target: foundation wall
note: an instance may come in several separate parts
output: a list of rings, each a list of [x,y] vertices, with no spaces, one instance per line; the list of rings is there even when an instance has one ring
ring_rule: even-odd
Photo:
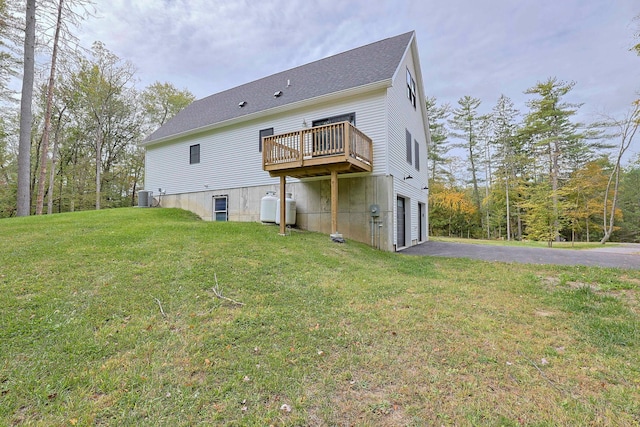
[[[358,177],[340,177],[338,181],[338,230],[344,237],[390,251],[394,250],[393,232],[393,178],[389,176],[362,176]],[[228,197],[228,217],[229,221],[250,222],[258,222],[260,218],[260,204],[267,191],[275,191],[279,196],[279,185],[264,185],[260,186],[220,189],[161,196],[161,207],[176,207],[194,212],[204,220],[213,220],[213,197],[224,195]],[[331,201],[330,178],[287,183],[286,191],[291,193],[296,203],[296,228],[330,234],[331,230]],[[379,217],[371,218],[370,207],[373,203],[380,207]]]

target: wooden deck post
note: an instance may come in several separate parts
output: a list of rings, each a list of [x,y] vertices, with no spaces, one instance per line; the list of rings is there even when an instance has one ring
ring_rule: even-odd
[[[352,126],[349,122],[345,122],[343,129],[344,129],[344,148],[345,158],[349,158],[351,154],[351,126]]]
[[[338,175],[336,170],[332,170],[331,173],[331,235],[337,235],[338,211]]]
[[[282,175],[284,176],[280,176],[280,235],[285,235],[286,227],[286,176]]]

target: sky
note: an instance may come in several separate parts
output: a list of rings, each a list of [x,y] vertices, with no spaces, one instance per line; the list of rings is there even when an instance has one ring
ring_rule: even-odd
[[[179,89],[187,89],[200,98],[297,66],[408,31],[416,30],[425,94],[455,107],[459,98],[468,95],[482,100],[481,112],[489,112],[501,94],[510,97],[521,112],[527,112],[525,90],[551,77],[576,84],[567,97],[568,102],[583,103],[577,119],[586,122],[596,120],[600,114],[623,116],[640,90],[640,57],[629,51],[640,28],[639,0],[280,0],[96,0],[96,14],[75,31],[85,47],[97,40],[122,59],[130,61],[136,68],[141,89],[156,81],[171,83]]]

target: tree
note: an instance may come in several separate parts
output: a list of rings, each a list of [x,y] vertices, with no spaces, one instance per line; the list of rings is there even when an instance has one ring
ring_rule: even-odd
[[[528,102],[530,111],[525,118],[525,125],[522,132],[532,143],[533,148],[538,150],[539,154],[547,159],[548,180],[550,187],[553,215],[556,220],[560,218],[560,204],[558,192],[560,186],[561,170],[567,157],[580,146],[583,136],[577,132],[578,125],[571,122],[570,118],[575,114],[579,105],[564,102],[563,97],[571,91],[576,83],[559,81],[555,78],[550,78],[543,82],[540,82],[525,91],[526,94],[538,95],[535,99]],[[554,225],[553,233],[559,240],[560,222]]]
[[[14,12],[10,6],[16,7],[16,3],[8,3],[7,0],[0,0],[0,103],[13,103],[12,92],[9,87],[9,82],[11,78],[19,76],[19,61],[16,46],[20,43],[20,39],[17,35],[18,28],[22,29],[23,24],[15,22]]]
[[[50,0],[49,6],[56,6],[50,13],[46,7],[43,13],[43,22],[50,16],[54,17],[50,25],[54,30],[49,76],[46,86],[45,105],[43,121],[44,125],[40,147],[40,156],[38,164],[38,174],[36,200],[36,215],[42,214],[44,201],[46,174],[48,163],[54,91],[56,80],[57,65],[59,52],[61,48],[65,47],[65,44],[74,38],[70,31],[70,25],[77,26],[88,13],[87,6],[93,2],[90,0]],[[55,160],[55,148],[51,162],[52,173]],[[51,207],[47,207],[50,214]]]
[[[451,134],[455,137],[464,141],[459,146],[467,151],[467,158],[469,162],[469,171],[471,174],[471,182],[473,186],[473,199],[478,212],[481,210],[481,202],[479,193],[478,176],[478,167],[480,152],[479,146],[480,138],[480,129],[483,118],[477,111],[481,103],[480,99],[468,96],[464,96],[458,100],[459,107],[454,109],[452,118],[450,122],[451,127],[458,132]]]
[[[591,230],[597,226],[593,218],[600,218],[601,214],[602,205],[607,188],[607,174],[603,167],[608,162],[605,158],[605,161],[593,161],[588,163],[582,168],[572,173],[570,178],[566,185],[561,189],[561,195],[566,201],[567,208],[565,214],[568,224],[571,229],[571,242],[576,241],[578,233],[583,230],[586,234],[586,242],[590,241]]]
[[[621,182],[621,188],[619,202],[620,209],[624,220],[620,223],[620,236],[622,241],[640,242],[640,154],[624,172]]]
[[[36,9],[36,0],[26,0],[26,19],[24,43],[24,56],[20,116],[20,128],[18,160],[17,216],[29,216],[31,208],[30,195],[31,188],[30,183],[31,153],[32,103],[34,79],[35,59],[35,31],[36,21],[35,17]]]
[[[473,219],[477,214],[477,209],[466,193],[450,186],[439,183],[435,183],[430,192],[429,203],[431,234],[436,234],[435,228],[437,227],[442,231],[446,230],[449,236],[456,234],[462,235],[465,230],[469,236]]]
[[[526,212],[525,216],[526,226],[526,234],[529,239],[537,241],[546,241],[549,247],[552,247],[553,242],[559,240],[560,219],[558,206],[559,202],[552,191],[549,181],[543,181],[538,183],[530,183],[520,190],[524,192],[528,195],[527,200],[521,204]]]
[[[450,106],[446,104],[437,107],[437,101],[435,97],[427,97],[426,102],[426,110],[429,122],[430,138],[430,144],[428,148],[428,160],[431,165],[430,169],[431,173],[430,181],[434,182],[447,174],[446,164],[447,160],[445,156],[449,150],[448,144],[448,137],[449,133],[446,127],[446,122],[450,115]]]
[[[640,100],[634,102],[631,108],[623,119],[619,120],[612,120],[610,125],[618,129],[616,135],[619,139],[619,143],[615,159],[614,166],[608,181],[603,206],[604,212],[603,227],[604,235],[599,243],[605,244],[609,239],[614,230],[615,215],[619,194],[619,189],[622,158],[630,146],[640,125]],[[610,190],[612,194],[611,199],[611,203],[609,203],[609,194]]]
[[[95,163],[95,209],[101,209],[103,174],[106,174],[107,180],[113,178],[107,174],[118,158],[124,151],[127,144],[138,139],[140,131],[139,115],[137,113],[137,95],[132,86],[134,72],[132,64],[124,63],[101,43],[97,42],[92,46],[92,59],[80,58],[80,70],[72,76],[72,83],[75,88],[74,111],[78,125],[85,133],[85,137],[90,140]]]
[[[16,186],[17,167],[15,154],[11,148],[9,140],[9,136],[12,131],[9,129],[9,125],[6,120],[0,117],[0,218],[9,217],[15,214]]]
[[[176,114],[195,100],[195,96],[188,90],[179,90],[169,83],[161,83],[157,81],[146,88],[142,93],[141,100],[147,125],[153,130],[157,127],[161,126]]]
[[[516,183],[517,175],[519,168],[518,164],[521,157],[521,146],[520,141],[517,136],[518,132],[517,118],[519,113],[510,98],[501,95],[492,111],[491,117],[492,133],[491,140],[496,149],[497,171],[497,176],[503,183],[505,198],[506,222],[506,232],[507,240],[511,240],[511,187]]]
[[[44,128],[43,132],[38,183],[38,189],[36,199],[36,215],[41,215],[43,208],[45,180],[46,173],[47,159],[49,148],[49,138],[53,99],[57,57],[61,28],[62,30],[62,23],[64,0],[59,0],[58,4],[54,35],[53,48],[49,77],[47,85],[45,114],[44,121]]]

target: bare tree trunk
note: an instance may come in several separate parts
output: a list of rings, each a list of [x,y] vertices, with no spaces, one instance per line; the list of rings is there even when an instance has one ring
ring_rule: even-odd
[[[585,223],[586,221],[586,241],[589,242],[590,242],[590,230],[589,223],[589,219],[587,216]]]
[[[640,102],[636,101],[632,110],[622,122],[619,121],[615,123],[620,129],[620,143],[614,167],[607,184],[604,201],[604,215],[603,226],[604,236],[599,243],[604,244],[609,240],[614,229],[615,210],[617,204],[621,165],[621,160],[624,154],[631,144],[640,124]],[[613,182],[613,197],[609,212],[607,212],[608,208],[608,196]]]
[[[509,177],[507,173],[506,180],[506,217],[507,215],[506,227],[507,241],[511,241],[511,234],[510,213],[510,209],[509,188]]]
[[[617,161],[609,178],[605,193],[604,204],[604,214],[603,227],[604,235],[599,243],[605,244],[610,238],[613,231],[615,212],[617,201],[620,166],[620,155],[618,155]],[[608,196],[612,185],[613,181],[613,198],[609,212],[607,207],[608,201]]]
[[[487,239],[490,240],[491,239],[490,220],[490,207],[489,190],[489,186],[491,182],[491,164],[489,144],[489,139],[487,138],[485,146],[485,196],[486,202],[486,211]]]
[[[471,141],[472,136],[470,132],[469,139],[470,137],[469,146],[469,159],[471,168],[470,169],[472,173],[472,179],[474,200],[479,213],[481,210],[481,205],[478,185],[477,176],[477,172],[475,166],[475,155]]]
[[[101,181],[102,159],[101,155],[102,153],[102,133],[99,129],[98,133],[99,133],[96,143],[95,150],[96,172],[96,196],[95,209],[100,211],[101,207]]]
[[[32,105],[34,77],[35,51],[35,24],[36,0],[27,0],[26,5],[26,21],[24,45],[24,70],[21,95],[20,124],[20,130],[18,160],[17,216],[29,216],[31,208],[30,179],[31,158],[31,130],[33,117],[31,103]]]
[[[560,239],[559,229],[560,231],[559,216],[558,184],[559,172],[559,160],[560,152],[557,140],[553,143],[552,154],[552,172],[551,176],[552,186],[553,208],[553,213],[554,217],[553,222],[553,232],[555,237],[554,240],[559,243]]]
[[[52,214],[53,206],[53,202],[54,182],[55,178],[56,168],[58,149],[58,140],[57,135],[54,140],[54,145],[52,154],[52,158],[51,167],[49,173],[49,183],[47,195],[47,214]]]
[[[55,33],[49,79],[47,88],[45,113],[44,122],[43,140],[41,154],[37,196],[36,197],[36,215],[41,215],[43,210],[44,192],[47,163],[47,159],[49,148],[49,136],[51,124],[52,107],[54,90],[57,57],[59,38],[61,29],[63,5],[64,0],[59,0]]]
[[[47,206],[47,214],[52,214],[53,204],[53,199],[54,183],[56,168],[57,158],[58,154],[59,136],[60,129],[62,116],[65,109],[63,109],[60,113],[58,117],[58,124],[56,128],[54,139],[54,146],[53,148],[51,166],[49,176],[49,184],[47,196],[48,201]]]

